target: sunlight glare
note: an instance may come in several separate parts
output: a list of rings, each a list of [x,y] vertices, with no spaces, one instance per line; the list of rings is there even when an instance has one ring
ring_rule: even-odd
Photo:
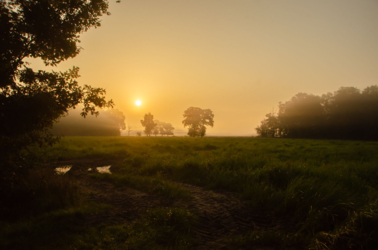
[[[134,103],[138,106],[139,106],[143,103],[139,100],[138,100]]]

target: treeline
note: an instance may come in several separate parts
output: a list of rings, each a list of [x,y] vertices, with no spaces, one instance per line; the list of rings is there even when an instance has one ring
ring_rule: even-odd
[[[52,133],[57,136],[120,136],[121,130],[125,130],[125,117],[122,112],[115,109],[101,111],[97,117],[90,115],[84,118],[80,115],[80,110],[74,109],[70,110],[67,116],[61,117],[59,121],[53,125]]]
[[[284,103],[279,103],[279,109],[277,114],[273,112],[266,115],[266,117],[256,129],[257,133],[262,137],[279,137],[302,138],[347,139],[378,140],[378,86],[374,85],[366,88],[362,91],[354,87],[342,87],[333,93],[329,93],[319,96],[303,93],[299,93],[290,100]]]

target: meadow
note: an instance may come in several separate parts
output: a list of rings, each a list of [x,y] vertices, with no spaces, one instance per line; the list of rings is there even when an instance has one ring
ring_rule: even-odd
[[[0,248],[9,249],[229,249],[376,249],[378,242],[378,142],[326,140],[287,139],[270,139],[239,137],[215,137],[199,138],[177,137],[66,137],[53,147],[42,150],[30,148],[42,160],[40,169],[34,170],[36,180],[44,179],[44,184],[29,179],[28,186],[37,198],[33,199],[17,213],[24,215],[8,220],[2,219],[0,226]],[[72,168],[66,175],[56,175],[53,168],[71,164]],[[111,174],[99,174],[93,168],[111,164]]]

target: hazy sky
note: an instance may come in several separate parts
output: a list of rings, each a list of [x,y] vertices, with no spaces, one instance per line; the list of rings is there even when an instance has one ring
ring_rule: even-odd
[[[123,0],[118,4],[110,0],[110,16],[102,17],[102,27],[88,31],[81,36],[82,52],[76,57],[60,64],[58,69],[64,71],[74,66],[80,67],[79,83],[106,88],[107,97],[113,99],[117,108],[125,114],[128,123],[136,130],[142,130],[140,122],[145,113],[151,112],[157,120],[172,123],[175,128],[183,130],[182,117],[184,110],[191,106],[211,109],[214,114],[214,128],[208,129],[208,135],[255,135],[255,129],[266,114],[277,108],[278,102],[285,102],[297,93],[302,92],[319,95],[337,90],[340,86],[353,86],[362,89],[368,86],[378,84],[378,0],[205,0]],[[33,61],[32,67],[42,68],[42,63]],[[138,107],[134,104],[138,98],[143,104]]]

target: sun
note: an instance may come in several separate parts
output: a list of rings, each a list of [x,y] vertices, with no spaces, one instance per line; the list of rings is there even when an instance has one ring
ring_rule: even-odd
[[[139,100],[138,100],[134,103],[138,106],[139,106],[143,103]]]

